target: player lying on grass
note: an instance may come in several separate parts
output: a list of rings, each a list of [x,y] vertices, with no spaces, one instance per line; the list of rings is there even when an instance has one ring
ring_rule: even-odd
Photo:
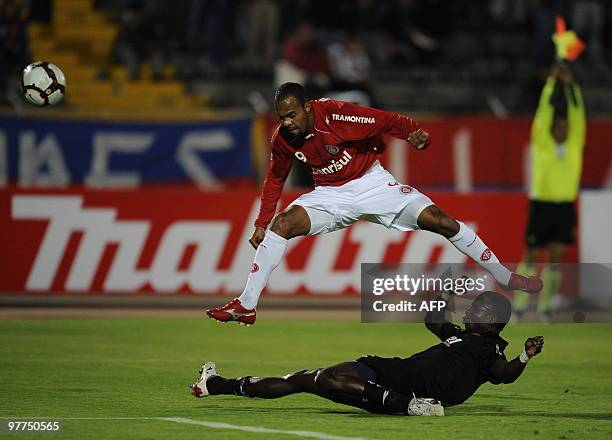
[[[351,103],[325,99],[306,101],[304,87],[295,83],[287,83],[280,86],[275,95],[275,110],[280,122],[272,138],[270,167],[262,189],[262,202],[250,242],[257,250],[245,288],[239,297],[224,306],[207,310],[208,316],[221,322],[234,321],[249,325],[255,322],[258,299],[272,272],[284,256],[289,239],[299,236],[327,233],[344,228],[359,220],[363,220],[380,224],[390,229],[405,231],[420,229],[443,235],[461,252],[471,258],[489,272],[500,285],[508,289],[535,293],[542,289],[542,281],[535,277],[526,277],[508,270],[469,226],[448,216],[427,197],[415,188],[398,182],[379,162],[385,148],[383,135],[404,139],[417,150],[425,149],[430,141],[428,133],[420,129],[415,120],[399,114],[358,106]],[[284,211],[273,218],[282,189],[293,163],[296,159],[309,166],[316,189],[299,197]]]
[[[272,399],[303,392],[314,394],[333,401],[377,413],[420,415],[427,416],[444,415],[444,406],[457,405],[470,398],[485,381],[495,384],[514,382],[522,373],[529,359],[541,352],[544,342],[543,336],[530,337],[525,341],[523,353],[509,362],[503,353],[508,343],[498,335],[511,317],[511,304],[507,298],[495,292],[484,292],[473,301],[464,316],[465,330],[445,320],[445,310],[428,312],[425,319],[425,326],[444,342],[407,358],[368,356],[329,367],[302,371],[281,377],[262,378],[250,376],[226,379],[218,375],[213,362],[205,363],[200,370],[198,381],[191,386],[192,394],[197,397],[216,395],[232,395]]]

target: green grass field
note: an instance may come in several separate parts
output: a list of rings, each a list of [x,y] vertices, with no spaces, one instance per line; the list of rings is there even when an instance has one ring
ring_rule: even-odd
[[[249,399],[230,396],[194,399],[187,388],[203,360],[216,360],[219,371],[225,376],[252,375],[280,375],[296,370],[330,365],[368,353],[383,355],[407,355],[435,343],[435,338],[420,324],[363,324],[351,322],[292,321],[267,320],[262,316],[255,327],[221,325],[208,320],[176,319],[10,320],[0,322],[0,417],[62,419],[65,431],[51,438],[90,439],[149,439],[304,438],[284,433],[253,433],[200,425],[190,425],[160,419],[174,417],[290,431],[312,431],[341,437],[381,439],[412,438],[443,439],[507,439],[514,438],[557,439],[612,438],[612,325],[561,324],[544,326],[526,324],[510,326],[503,334],[510,343],[506,353],[512,358],[520,352],[524,338],[538,333],[546,336],[544,353],[529,364],[523,376],[513,385],[485,385],[465,404],[447,410],[447,418],[429,418],[373,415],[303,394],[276,400]],[[9,437],[26,438],[25,433]],[[31,438],[47,438],[40,433]]]

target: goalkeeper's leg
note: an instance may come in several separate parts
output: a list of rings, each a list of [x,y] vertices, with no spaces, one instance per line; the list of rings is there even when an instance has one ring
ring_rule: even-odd
[[[259,377],[249,376],[227,379],[220,376],[211,376],[206,382],[206,389],[210,395],[234,395],[254,398],[275,399],[298,393],[307,393],[314,394],[335,402],[357,407],[367,409],[360,392],[350,387],[341,387],[339,383],[329,381],[330,371],[343,373],[343,381],[351,380],[354,373],[359,380],[358,374],[349,362],[332,367],[301,371],[281,377]]]
[[[316,374],[319,370],[305,370],[282,377],[265,377],[247,376],[235,378],[224,378],[220,376],[214,376],[209,378],[206,383],[206,387],[210,395],[234,395],[255,398],[273,399],[283,397],[297,393],[314,391],[316,387],[314,381]]]
[[[231,395],[269,399],[279,398],[298,393],[310,393],[335,402],[363,409],[371,412],[406,413],[410,399],[389,391],[362,378],[352,362],[347,362],[327,368],[321,368],[313,370],[304,370],[281,377],[261,377],[248,376],[233,378],[224,378],[216,374],[202,375],[199,381],[192,385],[192,390],[197,389],[194,393],[197,397],[204,397],[210,395]]]

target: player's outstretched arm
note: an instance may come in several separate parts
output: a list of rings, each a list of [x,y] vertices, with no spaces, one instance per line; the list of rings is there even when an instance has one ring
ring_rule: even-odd
[[[498,381],[505,384],[512,383],[522,374],[528,361],[541,352],[544,344],[544,337],[542,336],[529,337],[525,342],[525,347],[522,353],[516,358],[509,362],[503,359],[499,359],[493,366],[491,370],[492,376]]]
[[[294,161],[294,157],[285,150],[273,144],[270,163],[266,177],[263,184],[261,195],[261,204],[259,213],[255,223],[256,228],[249,242],[256,249],[264,238],[266,229],[276,212],[276,208],[281,195],[284,184],[288,176]]]
[[[452,326],[452,323],[446,319],[446,309],[448,305],[451,295],[446,293],[438,297],[438,300],[446,301],[446,305],[442,308],[438,310],[437,309],[431,310],[426,313],[424,321],[426,328],[436,335],[436,336],[442,340],[446,339],[448,336],[445,335],[444,328],[445,325]]]

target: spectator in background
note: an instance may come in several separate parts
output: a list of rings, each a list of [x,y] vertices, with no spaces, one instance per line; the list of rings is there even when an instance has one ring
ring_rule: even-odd
[[[165,56],[164,52],[171,39],[166,27],[167,22],[164,18],[169,12],[166,4],[159,0],[131,0],[126,2],[126,6],[120,16],[120,29],[114,47],[114,53],[118,61],[127,68],[129,80],[135,80],[140,78],[142,64],[147,61],[151,63],[153,79],[161,79],[165,62]]]
[[[374,0],[351,0],[345,20],[345,25],[349,24],[347,31],[352,32],[359,41],[365,48],[373,65],[387,64],[390,51],[390,36],[384,21],[389,17],[394,7],[393,2],[381,2]]]
[[[391,11],[388,28],[399,45],[398,57],[400,61],[413,61],[415,56],[420,63],[432,64],[438,60],[438,56],[445,40],[451,32],[452,23],[450,9],[452,5],[448,2],[440,0],[398,0],[395,4],[395,9]]]
[[[15,0],[4,0],[0,2],[0,102],[10,102],[15,99],[19,88],[19,76],[22,69],[30,62],[29,45],[27,30],[27,21],[29,10],[27,6],[27,2]]]
[[[279,13],[277,3],[273,0],[254,0],[249,2],[247,12],[247,34],[246,39],[248,60],[252,64],[265,66],[272,64],[275,58],[277,47],[277,40],[279,25]]]
[[[530,193],[529,217],[526,235],[526,255],[517,272],[527,275],[535,275],[536,267],[541,251],[546,250],[548,254],[548,265],[542,270],[543,289],[539,295],[538,311],[542,320],[549,321],[551,314],[551,299],[561,285],[561,273],[559,264],[563,262],[567,247],[574,243],[576,217],[574,205],[579,189],[586,132],[585,110],[580,87],[575,83],[571,72],[567,64],[555,64],[543,89],[531,129],[532,175]],[[517,319],[521,319],[528,305],[529,297],[519,292],[515,292],[514,307]]]
[[[234,26],[237,4],[236,0],[190,0],[186,20],[186,36],[188,47],[198,50],[203,49],[207,50],[207,56],[213,70],[216,71],[226,65],[231,47],[234,41],[235,30]]]
[[[372,106],[371,73],[371,65],[369,56],[365,49],[354,33],[348,33],[341,41],[330,45],[328,49],[328,57],[331,80],[331,90],[334,98],[359,104],[365,106]]]
[[[329,69],[325,47],[319,43],[316,37],[315,30],[311,23],[305,21],[298,24],[294,32],[282,46],[282,59],[275,65],[275,86],[288,82],[295,82],[303,85],[310,90],[314,99],[329,89]]]

